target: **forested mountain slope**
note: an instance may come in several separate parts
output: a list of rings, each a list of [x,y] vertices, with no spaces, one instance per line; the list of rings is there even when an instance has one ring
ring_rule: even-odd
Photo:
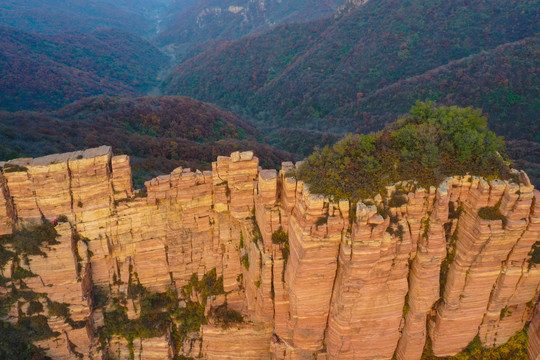
[[[81,100],[54,112],[0,112],[0,161],[23,156],[41,156],[46,154],[70,151],[103,145],[110,145],[116,153],[122,153],[130,155],[134,164],[134,180],[138,186],[151,177],[166,173],[179,166],[208,169],[211,161],[218,155],[227,155],[236,150],[254,150],[266,167],[274,167],[287,160],[293,160],[295,156],[256,141],[260,133],[251,125],[242,120],[234,114],[207,103],[184,97],[147,97],[131,99],[101,96]]]
[[[378,90],[372,95],[361,98],[335,110],[325,117],[329,127],[341,127],[342,131],[332,132],[300,129],[280,128],[269,135],[267,141],[282,148],[308,155],[314,143],[320,146],[333,144],[345,131],[364,133],[379,130],[406,112],[417,100],[433,100],[442,105],[452,105],[471,106],[483,109],[484,115],[488,117],[490,128],[507,139],[508,152],[518,168],[525,169],[535,184],[540,184],[540,89],[538,81],[540,65],[540,40],[537,36],[508,44],[454,61],[420,75],[403,80]]]
[[[141,95],[157,83],[158,72],[168,61],[167,57],[147,41],[134,35],[115,29],[104,29],[85,34],[72,32],[52,36],[31,34],[11,27],[0,26],[0,90],[0,109],[12,111],[26,109],[54,109],[84,97],[101,94],[131,96]]]
[[[88,0],[72,0],[68,1],[58,0],[5,0],[0,3],[0,25],[7,25],[31,32],[47,34],[56,34],[71,31],[90,32],[99,28],[114,27],[143,36],[155,33],[155,26],[152,20],[152,16],[169,2],[168,0]]]
[[[339,123],[329,126],[325,118],[335,110],[357,99],[374,94],[377,90],[394,83],[423,73],[462,58],[534,35],[540,28],[539,2],[535,0],[517,1],[474,1],[464,0],[442,1],[411,0],[407,1],[373,0],[355,10],[334,19],[321,20],[304,24],[285,25],[265,34],[247,37],[204,53],[178,67],[163,83],[165,93],[187,95],[244,111],[248,114],[278,125],[294,123],[315,128],[344,129]]]
[[[219,0],[203,0],[191,1],[176,1],[168,7],[168,14],[163,18],[162,29],[154,41],[161,46],[169,46],[176,51],[180,59],[192,56],[187,54],[193,54],[193,48],[207,48],[211,50],[213,45],[221,41],[237,39],[244,35],[263,31],[275,25],[292,22],[298,22],[321,18],[334,14],[339,6],[343,4],[344,0],[263,0],[251,1],[243,0],[234,2]]]
[[[420,75],[403,80],[378,90],[374,94],[354,101],[330,113],[325,119],[330,123],[339,119],[343,125],[354,131],[363,132],[377,130],[384,124],[390,123],[399,115],[404,113],[418,100],[433,100],[443,105],[459,104],[463,106],[472,106],[483,109],[490,121],[490,128],[505,137],[517,139],[521,138],[540,142],[539,122],[540,92],[538,78],[540,74],[540,38],[533,37],[519,41],[502,45],[492,50],[482,52],[449,63]]]

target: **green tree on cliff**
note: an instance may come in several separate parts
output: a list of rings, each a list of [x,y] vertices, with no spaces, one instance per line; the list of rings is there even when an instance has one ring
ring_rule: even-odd
[[[487,120],[478,109],[453,107],[437,107],[431,102],[426,103],[418,102],[410,111],[408,115],[398,120],[382,131],[368,135],[349,135],[332,147],[326,147],[313,153],[298,170],[298,178],[309,184],[312,192],[356,201],[382,191],[385,186],[400,180],[416,180],[420,186],[436,185],[448,176],[469,174],[487,177],[505,177],[503,169],[506,162],[504,152],[504,141],[487,128]]]

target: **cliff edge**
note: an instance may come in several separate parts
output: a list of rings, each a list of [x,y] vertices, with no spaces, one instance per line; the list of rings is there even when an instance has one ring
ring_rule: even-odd
[[[477,336],[484,347],[491,348],[505,343],[531,320],[540,290],[540,271],[537,247],[540,240],[540,195],[522,171],[517,182],[468,176],[447,177],[438,187],[423,188],[406,181],[387,186],[384,194],[353,203],[310,193],[309,186],[294,178],[295,164],[284,162],[281,171],[261,169],[252,151],[218,157],[208,172],[180,168],[145,183],[145,189],[133,191],[129,156],[114,156],[108,146],[83,151],[0,163],[0,317],[16,331],[27,331],[28,339],[53,359],[89,359],[116,358],[172,359],[176,356],[212,359],[418,359],[427,350],[440,357],[458,354]],[[529,330],[529,357],[539,357],[537,312]]]

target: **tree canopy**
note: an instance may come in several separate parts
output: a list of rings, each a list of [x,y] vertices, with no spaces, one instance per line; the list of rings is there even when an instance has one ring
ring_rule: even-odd
[[[403,180],[414,180],[421,186],[436,185],[448,176],[469,174],[486,177],[504,178],[506,159],[504,141],[487,128],[487,121],[480,109],[438,106],[431,102],[418,102],[411,109],[409,114],[379,132],[367,135],[361,134],[350,134],[333,146],[317,150],[299,167],[297,177],[308,184],[312,192],[355,201],[371,196],[384,190],[385,186]]]

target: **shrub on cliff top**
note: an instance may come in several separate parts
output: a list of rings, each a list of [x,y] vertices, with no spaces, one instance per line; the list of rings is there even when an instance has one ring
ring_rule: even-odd
[[[401,180],[415,180],[422,186],[438,185],[446,176],[470,174],[487,177],[503,177],[504,157],[504,141],[487,129],[487,121],[479,109],[453,107],[437,107],[431,102],[425,103],[419,102],[411,109],[410,114],[398,120],[382,131],[368,135],[358,134],[348,136],[330,148],[315,151],[298,170],[298,178],[308,183],[312,192],[355,201],[372,196],[383,191],[385,186]]]

